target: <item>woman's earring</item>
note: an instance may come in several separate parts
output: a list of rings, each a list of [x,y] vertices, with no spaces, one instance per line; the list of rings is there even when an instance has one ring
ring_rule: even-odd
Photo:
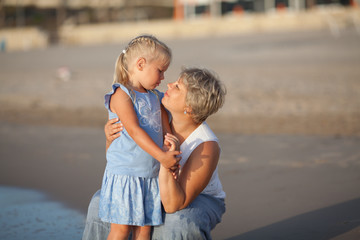
[[[187,111],[185,109],[184,112],[185,116],[187,113]]]

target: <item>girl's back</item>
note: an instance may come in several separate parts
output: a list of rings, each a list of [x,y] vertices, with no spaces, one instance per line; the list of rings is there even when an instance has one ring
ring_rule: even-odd
[[[133,139],[132,139],[124,128],[120,137],[113,141],[107,152],[107,170],[115,174],[136,176],[141,177],[157,177],[159,170],[159,162],[137,145]],[[161,122],[161,113],[160,102],[163,94],[159,92],[148,91],[147,93],[143,93],[135,91],[130,92],[127,88],[120,84],[113,84],[113,91],[105,95],[105,105],[108,110],[110,120],[111,119],[119,117],[109,109],[111,97],[119,87],[130,96],[133,101],[135,111],[140,125],[159,147],[162,147],[163,141],[163,132]]]

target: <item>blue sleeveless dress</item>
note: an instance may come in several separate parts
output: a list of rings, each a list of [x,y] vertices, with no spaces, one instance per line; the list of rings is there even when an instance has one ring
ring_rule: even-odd
[[[120,137],[112,142],[106,154],[107,163],[102,183],[99,208],[99,216],[102,221],[119,224],[141,226],[150,225],[154,226],[163,224],[161,204],[158,181],[158,176],[160,165],[158,161],[138,146],[124,128]],[[156,90],[145,93],[134,91],[130,91],[124,86],[120,84],[114,84],[111,92],[105,95],[105,106],[108,110],[109,116],[109,120],[118,116],[110,110],[110,100],[116,89],[120,88],[129,95],[132,100],[138,119],[140,125],[161,149],[163,142],[163,134],[161,122],[161,111],[160,104],[163,94]]]

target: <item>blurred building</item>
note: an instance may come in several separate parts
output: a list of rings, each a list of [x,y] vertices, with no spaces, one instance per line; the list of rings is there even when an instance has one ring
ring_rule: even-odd
[[[288,9],[296,11],[311,8],[318,5],[331,4],[349,5],[356,4],[360,0],[150,0],[50,0],[0,0],[0,27],[8,27],[36,25],[47,28],[61,24],[67,21],[77,24],[100,22],[112,22],[142,20],[146,19],[187,18],[209,15],[219,16],[235,12],[262,12],[271,11],[275,9]]]
[[[234,14],[270,12],[273,11],[300,11],[313,8],[319,5],[328,5],[330,4],[346,6],[359,4],[360,0],[150,0],[43,0],[0,0],[0,28],[36,27],[49,34],[50,42],[56,42],[57,32],[60,26],[67,25],[77,25],[97,23],[128,22],[159,19],[171,19],[182,20],[212,16],[217,17]]]
[[[177,12],[177,17],[182,18],[180,17],[188,18],[194,17],[205,14],[212,15],[223,15],[235,13],[250,12],[264,12],[288,9],[288,10],[293,11],[297,11],[309,9],[315,7],[319,5],[328,5],[330,4],[347,6],[359,4],[360,2],[359,0],[174,0],[175,11],[175,15]]]
[[[8,27],[36,25],[42,27],[46,27],[60,25],[67,22],[77,24],[105,22],[111,22],[128,21],[142,19],[146,19],[167,18],[172,17],[173,6],[173,2],[168,0],[154,0],[150,1],[140,0],[0,0],[0,27]]]

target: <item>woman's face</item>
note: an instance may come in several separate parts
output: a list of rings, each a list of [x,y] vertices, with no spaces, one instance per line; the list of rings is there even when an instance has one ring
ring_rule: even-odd
[[[186,102],[187,88],[185,84],[183,83],[182,79],[178,79],[177,81],[168,84],[168,90],[166,91],[162,100],[162,102],[165,108],[166,108],[173,114],[176,112],[184,112],[184,111],[186,107]]]

